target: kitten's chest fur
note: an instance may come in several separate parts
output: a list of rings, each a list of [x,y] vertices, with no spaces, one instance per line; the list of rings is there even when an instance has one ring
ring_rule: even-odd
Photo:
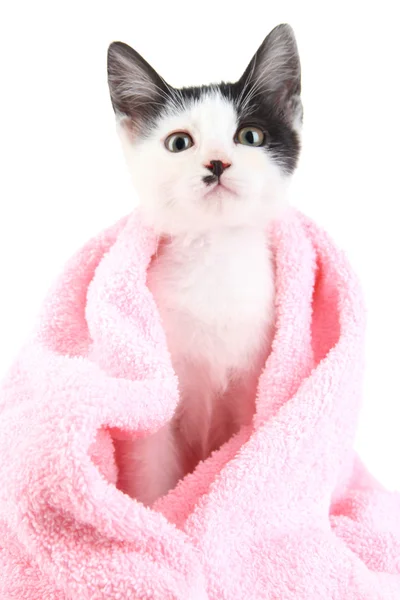
[[[201,454],[206,455],[239,427],[242,421],[249,421],[250,415],[242,404],[249,402],[248,394],[255,396],[255,383],[271,342],[274,314],[274,280],[272,262],[265,231],[252,228],[239,228],[215,232],[194,239],[176,238],[161,245],[159,254],[151,264],[148,275],[148,285],[153,294],[162,318],[173,363],[179,379],[181,398],[179,410],[180,430],[188,443],[198,447]],[[237,392],[236,399],[231,392],[234,381]]]

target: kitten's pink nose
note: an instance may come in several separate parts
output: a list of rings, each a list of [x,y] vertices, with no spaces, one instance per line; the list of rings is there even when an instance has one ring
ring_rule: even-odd
[[[220,177],[224,171],[225,170],[231,166],[231,163],[227,163],[220,160],[212,160],[207,164],[204,166],[211,171],[215,176]]]

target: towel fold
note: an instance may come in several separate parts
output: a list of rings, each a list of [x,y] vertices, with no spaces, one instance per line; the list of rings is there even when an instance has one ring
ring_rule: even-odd
[[[0,394],[0,600],[379,600],[400,600],[400,494],[387,492],[370,476],[353,450],[359,407],[363,362],[364,310],[358,284],[344,257],[320,229],[296,211],[272,227],[271,235],[276,273],[276,330],[272,350],[259,381],[256,409],[252,425],[244,428],[187,476],[170,493],[148,508],[119,491],[113,440],[150,435],[172,418],[178,402],[178,386],[158,311],[146,283],[147,268],[157,248],[157,238],[135,212],[89,242],[70,261],[47,297],[36,329],[2,383]]]

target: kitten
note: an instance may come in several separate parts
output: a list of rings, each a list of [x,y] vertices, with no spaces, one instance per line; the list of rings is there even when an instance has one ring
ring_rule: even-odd
[[[108,53],[108,74],[111,97],[125,154],[139,198],[143,218],[160,236],[160,247],[148,270],[148,286],[154,296],[166,333],[169,348],[180,385],[180,402],[173,421],[149,438],[132,442],[116,442],[116,459],[130,465],[120,475],[119,488],[148,505],[173,488],[182,477],[229,439],[244,424],[250,424],[254,413],[258,378],[270,349],[274,328],[274,274],[267,233],[268,224],[286,204],[285,193],[298,159],[302,116],[300,93],[300,64],[293,30],[287,25],[279,25],[268,35],[238,82],[190,88],[176,89],[166,83],[136,51],[118,41],[110,45]]]

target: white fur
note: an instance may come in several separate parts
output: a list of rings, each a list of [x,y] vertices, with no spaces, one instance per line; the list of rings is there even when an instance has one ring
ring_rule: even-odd
[[[266,230],[271,219],[285,204],[287,178],[264,149],[238,145],[234,141],[237,124],[234,106],[215,92],[181,111],[165,116],[147,139],[131,139],[132,133],[121,126],[121,136],[144,217],[160,236],[160,248],[149,269],[148,284],[156,300],[165,329],[174,367],[179,377],[181,400],[174,421],[149,438],[120,446],[120,451],[131,456],[132,469],[121,476],[122,488],[130,494],[148,505],[175,486],[178,480],[223,443],[245,423],[250,423],[254,410],[257,380],[270,348],[274,323],[274,277]],[[187,131],[194,139],[194,147],[180,153],[168,153],[163,142],[172,131]],[[232,164],[221,176],[222,183],[231,189],[211,188],[201,178],[209,173],[204,165],[218,159]]]

